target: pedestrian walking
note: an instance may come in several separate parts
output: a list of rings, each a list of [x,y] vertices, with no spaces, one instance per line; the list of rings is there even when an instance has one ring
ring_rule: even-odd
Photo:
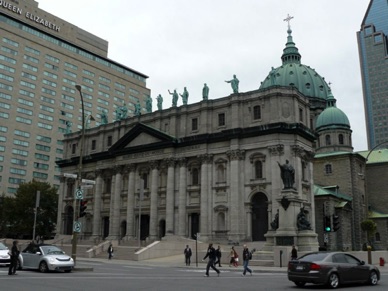
[[[243,254],[243,272],[242,276],[245,276],[247,271],[252,275],[252,271],[248,266],[250,261],[252,257],[252,253],[251,253],[246,245],[244,245]]]
[[[207,264],[205,277],[209,277],[209,271],[210,267],[214,270],[216,271],[218,276],[220,275],[220,271],[216,268],[214,264],[216,259],[216,252],[214,248],[212,243],[210,243],[207,250],[207,254],[205,256],[202,261],[203,261],[207,258],[208,258],[208,262]]]
[[[296,250],[295,245],[292,245],[291,256],[291,260],[296,260],[298,256],[297,253],[297,248]]]
[[[114,250],[112,244],[110,244],[107,251],[108,253],[108,259],[111,260],[111,258],[112,258],[114,254]]]
[[[8,273],[8,275],[17,275],[16,272],[17,265],[18,259],[20,252],[17,245],[18,242],[15,240],[13,243],[10,253],[9,253],[11,261],[10,262]]]
[[[233,246],[232,247],[229,254],[230,258],[230,260],[229,267],[233,265],[235,267],[239,266],[238,265],[238,255]]]
[[[223,267],[221,265],[221,258],[222,254],[221,252],[221,248],[219,245],[218,248],[216,250],[216,260],[215,265],[219,264],[218,265],[219,267]]]
[[[187,246],[186,244],[186,248],[184,249],[184,253],[186,266],[190,266],[192,253],[191,249],[188,244]]]

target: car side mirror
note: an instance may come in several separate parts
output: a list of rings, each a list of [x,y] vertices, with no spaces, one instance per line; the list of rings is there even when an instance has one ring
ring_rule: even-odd
[[[41,252],[36,252],[36,255],[41,255]]]
[[[365,261],[361,261],[360,264],[361,265],[365,265]]]

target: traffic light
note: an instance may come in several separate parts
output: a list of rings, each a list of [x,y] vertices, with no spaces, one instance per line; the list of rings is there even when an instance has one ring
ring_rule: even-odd
[[[80,201],[79,217],[82,217],[86,215],[87,201],[81,200]]]
[[[331,217],[329,216],[325,216],[324,219],[324,231],[326,232],[330,232],[332,231],[331,222]]]
[[[338,231],[340,228],[340,218],[339,216],[334,214],[333,217],[333,231]]]

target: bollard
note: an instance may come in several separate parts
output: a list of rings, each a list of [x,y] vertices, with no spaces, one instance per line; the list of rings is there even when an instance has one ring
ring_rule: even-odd
[[[367,247],[368,257],[368,264],[372,264],[371,252],[372,248],[369,244]]]
[[[282,260],[283,250],[280,250],[280,269],[282,266]]]
[[[380,264],[378,265],[383,266],[385,265],[385,259],[382,257],[381,256],[379,260]]]

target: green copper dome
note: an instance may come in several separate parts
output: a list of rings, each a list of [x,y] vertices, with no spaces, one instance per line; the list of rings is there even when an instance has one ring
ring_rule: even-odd
[[[350,123],[348,119],[348,118],[344,112],[336,107],[336,100],[332,94],[329,90],[329,95],[327,101],[327,106],[325,110],[320,113],[317,119],[316,124],[316,130],[318,131],[327,128],[334,128],[332,127],[345,128],[343,127],[350,129]]]
[[[292,31],[289,26],[288,31],[288,36],[286,46],[283,51],[282,60],[282,66],[277,68],[273,68],[267,77],[261,84],[260,89],[263,89],[278,85],[283,86],[294,86],[302,93],[306,96],[313,98],[318,98],[326,100],[329,92],[329,87],[323,77],[322,77],[313,69],[308,66],[301,64],[301,56],[292,38]]]

